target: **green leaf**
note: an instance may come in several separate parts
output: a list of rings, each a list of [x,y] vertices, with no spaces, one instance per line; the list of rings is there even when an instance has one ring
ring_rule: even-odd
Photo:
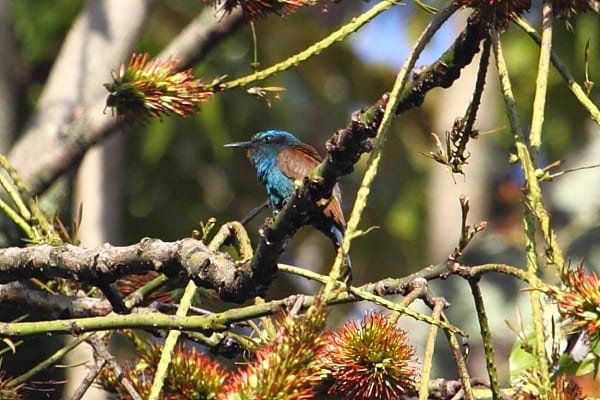
[[[513,385],[522,372],[530,368],[534,368],[538,366],[538,362],[536,356],[533,355],[531,349],[533,348],[534,338],[534,333],[530,332],[524,337],[524,341],[519,338],[513,346],[509,359],[510,380]]]

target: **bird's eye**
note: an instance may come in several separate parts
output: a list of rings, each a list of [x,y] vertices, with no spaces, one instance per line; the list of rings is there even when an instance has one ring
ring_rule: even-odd
[[[272,135],[268,135],[263,138],[263,142],[266,144],[272,143],[273,141],[273,137]]]

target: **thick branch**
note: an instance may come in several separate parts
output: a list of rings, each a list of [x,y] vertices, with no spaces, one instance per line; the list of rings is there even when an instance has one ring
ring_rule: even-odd
[[[151,271],[156,271],[171,277],[182,274],[194,280],[197,285],[205,288],[214,289],[224,301],[241,302],[247,299],[262,294],[265,288],[255,280],[255,275],[261,274],[246,267],[239,268],[233,259],[226,253],[211,251],[202,242],[192,239],[184,239],[174,242],[165,242],[155,239],[143,239],[139,244],[122,247],[106,245],[99,248],[90,249],[69,245],[57,246],[41,245],[24,248],[13,247],[0,250],[0,284],[30,278],[46,279],[59,278],[71,279],[95,285],[102,285],[110,283],[126,275],[141,274]]]
[[[402,94],[396,113],[398,116],[411,108],[418,107],[423,103],[426,93],[432,89],[438,87],[447,88],[451,86],[455,80],[459,78],[461,69],[470,64],[474,56],[479,50],[480,43],[487,35],[487,30],[484,24],[478,18],[471,16],[467,22],[467,26],[459,35],[453,44],[440,58],[430,65],[417,72],[413,72],[413,77]]]

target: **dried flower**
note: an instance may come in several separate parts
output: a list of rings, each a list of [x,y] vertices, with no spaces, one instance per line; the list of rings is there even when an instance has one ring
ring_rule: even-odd
[[[148,304],[154,301],[157,301],[161,303],[172,303],[178,301],[182,294],[182,284],[179,279],[168,280],[166,284],[146,295],[143,300],[142,304]],[[122,296],[127,296],[159,276],[161,274],[151,271],[144,274],[128,275],[118,280],[115,284],[116,288]]]
[[[0,399],[5,400],[21,400],[25,398],[20,392],[26,385],[22,383],[13,387],[9,385],[12,380],[12,378],[6,375],[6,371],[0,370]]]
[[[197,111],[200,102],[209,100],[212,94],[199,79],[194,79],[191,69],[175,72],[178,62],[171,58],[164,61],[156,59],[148,61],[148,53],[138,54],[134,53],[131,57],[128,65],[121,64],[118,72],[112,71],[113,82],[103,85],[110,93],[107,99],[106,105],[116,109],[118,116],[126,116],[141,117],[148,116],[160,119],[164,115],[173,113],[186,117]]]
[[[591,0],[554,0],[552,4],[553,12],[558,18],[569,19],[573,17],[579,13],[583,13],[587,12],[591,10]]]
[[[227,374],[216,361],[212,360],[192,346],[178,345],[174,351],[163,389],[163,399],[173,400],[178,399],[216,399],[217,393],[226,379]],[[162,345],[145,342],[137,347],[141,354],[136,363],[130,363],[124,370],[124,375],[132,384],[138,393],[144,398],[148,396],[156,369],[158,363],[162,353]],[[130,396],[109,368],[105,368],[99,378],[99,383],[107,390],[118,393],[120,399],[130,399]]]
[[[477,10],[478,17],[492,25],[498,29],[502,30],[507,27],[509,22],[531,8],[531,0],[459,0],[459,5],[470,7]]]
[[[555,288],[551,289],[551,295],[556,299],[559,311],[562,316],[569,327],[568,331],[573,332],[582,329],[590,340],[598,339],[600,332],[600,279],[597,273],[593,272],[586,274],[583,267],[579,266],[576,270],[565,270],[562,275],[562,282],[565,289]]]
[[[318,0],[200,0],[204,2],[209,2],[215,6],[221,6],[226,13],[230,13],[238,6],[242,8],[243,12],[249,19],[254,20],[260,17],[264,17],[269,14],[274,14],[282,16],[294,11],[298,8],[305,6],[311,6],[316,4]]]
[[[276,337],[264,347],[257,349],[254,360],[239,370],[230,379],[217,399],[224,400],[263,400],[270,399],[307,400],[315,398],[315,388],[321,381],[319,365],[317,361],[317,355],[326,343],[324,336],[320,332],[324,326],[326,313],[323,305],[314,305],[304,315],[294,318],[288,315],[280,321]]]
[[[407,341],[406,332],[398,328],[395,323],[382,313],[373,313],[365,317],[362,323],[351,322],[343,326],[329,336],[328,345],[323,349],[321,361],[325,376],[332,382],[327,393],[354,399],[396,399],[402,396],[414,394],[417,369],[414,357],[415,350]]]
[[[550,400],[584,400],[581,390],[575,381],[563,374],[558,375],[551,383],[549,388],[544,388],[535,369],[527,369],[520,375],[520,380],[517,384],[517,389],[513,395],[513,399],[518,400],[536,400],[543,398]]]

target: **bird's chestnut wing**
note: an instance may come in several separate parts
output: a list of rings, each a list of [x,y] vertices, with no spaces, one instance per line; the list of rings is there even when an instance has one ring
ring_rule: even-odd
[[[301,146],[290,146],[280,150],[278,157],[278,166],[283,173],[292,180],[301,180],[311,172],[315,167],[321,163],[321,157],[315,149],[306,145]],[[333,190],[333,196],[327,206],[323,211],[327,218],[332,218],[335,223],[342,231],[345,227],[345,221],[341,207],[341,194],[339,186],[337,183]]]

